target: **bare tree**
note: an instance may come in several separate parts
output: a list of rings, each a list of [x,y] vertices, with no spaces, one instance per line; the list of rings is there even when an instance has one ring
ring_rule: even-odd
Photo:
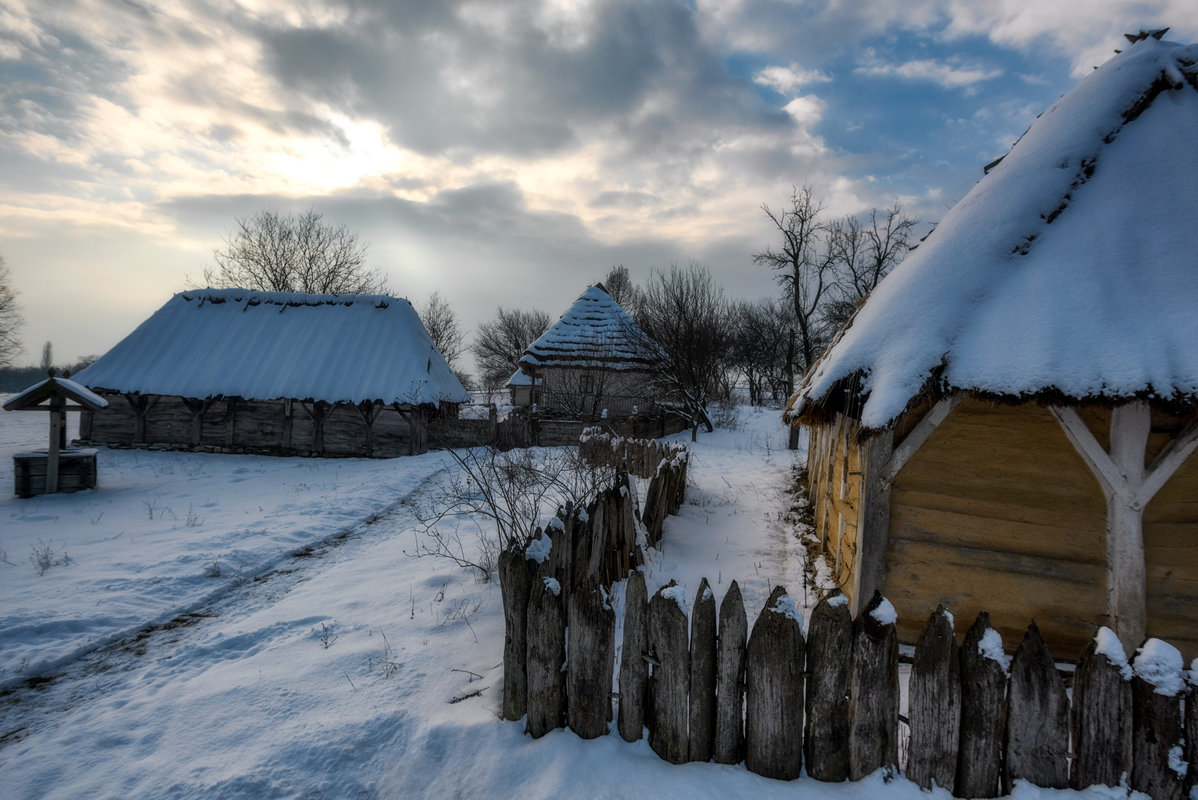
[[[10,274],[4,259],[0,255],[0,367],[10,366],[16,353],[20,350],[21,344],[17,332],[23,321],[19,308],[16,291],[12,288]]]
[[[451,367],[455,367],[457,360],[465,350],[465,334],[458,321],[455,313],[439,291],[434,291],[427,302],[418,309],[419,315],[434,344]]]
[[[855,310],[890,270],[902,260],[911,248],[910,242],[917,220],[904,214],[898,204],[882,211],[872,209],[867,226],[854,217],[846,217],[832,224],[829,229],[828,246],[834,260],[837,277],[834,298],[828,302],[825,316],[827,324],[834,329],[842,327]]]
[[[204,269],[204,278],[208,285],[216,287],[235,287],[258,290],[321,293],[370,294],[386,291],[385,279],[379,270],[367,267],[367,246],[359,242],[358,234],[345,226],[325,223],[321,214],[311,209],[297,216],[267,209],[252,217],[237,219],[238,230],[226,238],[224,247],[213,252],[217,267]]]
[[[612,267],[602,282],[604,288],[612,299],[627,310],[631,310],[635,303],[637,290],[631,279],[628,268],[621,264]]]
[[[795,348],[796,323],[790,306],[772,297],[754,302],[740,301],[734,305],[733,313],[735,330],[731,363],[744,377],[748,386],[751,405],[761,405],[769,402],[780,403],[793,391],[793,375],[792,364]]]
[[[53,355],[52,344],[50,341],[46,341],[43,346],[41,359],[39,367],[43,374],[53,367]]]
[[[480,324],[472,349],[481,380],[488,392],[501,387],[518,368],[518,361],[526,348],[546,331],[553,322],[546,312],[535,309],[527,311],[519,309],[506,310],[499,306],[496,319]]]
[[[798,349],[802,359],[802,371],[810,366],[822,350],[828,333],[822,324],[821,311],[827,293],[835,279],[833,254],[826,244],[827,225],[820,219],[823,207],[814,197],[810,186],[805,186],[800,190],[794,190],[785,208],[776,214],[767,204],[762,206],[763,211],[782,236],[781,249],[767,247],[753,255],[754,263],[765,265],[777,272],[777,279],[793,307],[798,333]]]
[[[657,355],[657,378],[662,384],[661,395],[681,397],[693,421],[702,421],[709,433],[713,428],[705,406],[719,392],[732,344],[731,306],[726,300],[722,288],[716,284],[705,267],[692,262],[685,270],[674,266],[667,271],[654,271],[636,306],[636,321],[646,336],[645,352]]]

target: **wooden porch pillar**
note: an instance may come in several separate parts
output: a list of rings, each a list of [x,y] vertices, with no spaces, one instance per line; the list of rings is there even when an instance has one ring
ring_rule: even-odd
[[[59,455],[65,433],[65,401],[62,397],[56,396],[50,400],[50,439],[48,453],[45,492],[54,493],[58,492],[59,480]]]
[[[1146,450],[1151,429],[1151,409],[1144,400],[1134,400],[1112,408],[1109,452],[1103,449],[1073,407],[1054,407],[1050,409],[1074,446],[1100,483],[1107,501],[1107,612],[1111,624],[1126,649],[1136,649],[1146,638],[1147,613],[1146,602],[1146,572],[1142,520],[1144,508],[1198,445],[1198,421],[1193,422],[1165,447],[1150,466],[1145,468]]]

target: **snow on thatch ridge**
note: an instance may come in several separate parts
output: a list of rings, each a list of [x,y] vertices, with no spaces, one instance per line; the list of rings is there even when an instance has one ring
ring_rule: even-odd
[[[881,283],[831,349],[808,376],[791,405],[790,417],[819,416],[819,407],[840,402],[838,389],[858,381],[862,423],[868,428],[886,427],[929,383],[934,393],[957,389],[1014,398],[1049,393],[1077,399],[1152,395],[1191,400],[1198,395],[1198,272],[1192,253],[1198,250],[1198,150],[1192,146],[1193,131],[1198,128],[1198,48],[1148,39],[1138,42],[1088,76],[1033,124],[1007,155],[942,220],[931,237]]]
[[[75,381],[97,390],[203,398],[224,396],[258,400],[287,398],[342,403],[373,402],[419,404],[468,401],[468,395],[434,345],[412,305],[404,299],[378,295],[335,295],[207,289],[178,293],[109,352],[75,376]]]
[[[615,370],[646,370],[653,360],[645,355],[645,337],[630,314],[609,295],[600,283],[587,288],[561,318],[526,349],[520,361],[521,365],[532,367],[548,366],[601,368]]]

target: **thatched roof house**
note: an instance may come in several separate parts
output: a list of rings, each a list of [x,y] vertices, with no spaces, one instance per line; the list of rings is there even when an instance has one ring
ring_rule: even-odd
[[[106,354],[74,378],[111,402],[108,409],[84,415],[80,438],[98,443],[171,446],[320,455],[397,455],[427,450],[426,419],[433,413],[452,413],[469,397],[435,346],[410,303],[406,299],[369,295],[317,295],[228,289],[187,291],[178,294]]]
[[[930,237],[878,287],[792,397],[786,418],[811,427],[809,473],[817,526],[833,573],[858,605],[879,588],[896,604],[911,633],[940,602],[968,617],[985,608],[1012,634],[1034,616],[1050,645],[1070,656],[1100,622],[1116,628],[1125,644],[1137,645],[1146,634],[1168,638],[1198,653],[1198,415],[1198,89],[1198,47],[1158,41],[1149,35],[1101,67],[1041,116],[998,164],[944,218]]]
[[[527,347],[519,363],[520,371],[539,383],[532,393],[534,402],[543,409],[555,409],[577,416],[597,416],[605,409],[613,415],[627,415],[636,407],[647,407],[652,397],[649,380],[653,373],[655,360],[646,336],[628,312],[608,294],[600,282],[589,287],[546,332]]]

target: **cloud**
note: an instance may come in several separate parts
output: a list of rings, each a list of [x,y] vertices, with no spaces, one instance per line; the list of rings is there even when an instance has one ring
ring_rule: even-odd
[[[968,62],[956,57],[944,60],[932,59],[917,59],[891,63],[881,60],[873,48],[867,48],[863,55],[864,63],[854,71],[859,74],[878,77],[891,77],[914,82],[929,82],[947,89],[969,87],[982,82],[996,79],[1004,74],[1003,70],[974,62]]]
[[[781,94],[792,96],[799,88],[814,83],[825,83],[831,80],[829,76],[817,70],[808,70],[800,68],[792,62],[788,67],[778,66],[770,66],[759,71],[754,78],[755,83],[771,88]]]

